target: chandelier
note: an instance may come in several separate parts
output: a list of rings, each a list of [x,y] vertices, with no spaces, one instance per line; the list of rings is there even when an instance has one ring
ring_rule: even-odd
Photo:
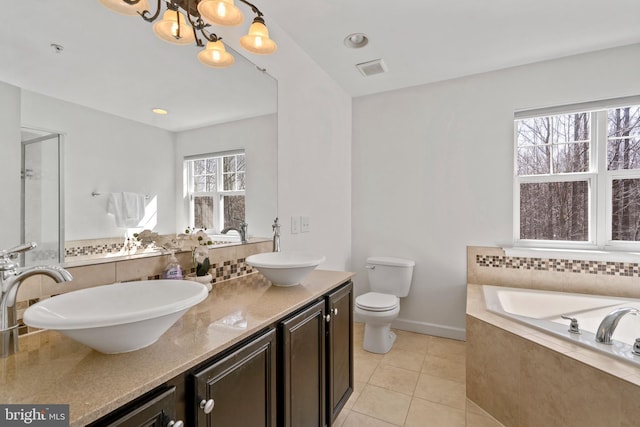
[[[197,55],[199,61],[205,65],[216,68],[223,68],[231,66],[235,61],[233,56],[226,51],[222,38],[210,31],[211,25],[232,26],[240,25],[243,20],[243,15],[239,8],[234,5],[234,0],[166,0],[166,9],[161,19],[153,24],[153,31],[161,39],[172,44],[183,45],[194,43],[200,47],[205,47]],[[272,54],[277,48],[276,44],[270,37],[262,13],[256,6],[245,0],[238,0],[250,7],[256,15],[249,29],[248,33],[240,38],[240,45],[249,52],[257,54]],[[99,0],[105,7],[120,14],[133,16],[140,15],[146,22],[155,22],[160,15],[162,0],[158,0],[155,13],[150,13],[148,0]],[[202,42],[206,39],[206,45]]]

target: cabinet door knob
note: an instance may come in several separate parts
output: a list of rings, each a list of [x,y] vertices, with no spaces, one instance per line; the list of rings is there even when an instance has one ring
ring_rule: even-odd
[[[336,308],[338,307],[334,308],[331,310],[334,316],[337,316],[338,314],[338,308]]]
[[[207,414],[211,413],[215,405],[215,403],[213,399],[205,400],[203,399],[200,403],[199,405],[205,414]]]
[[[331,314],[328,314],[325,316],[325,320],[327,323],[330,322],[331,318]]]
[[[167,424],[167,427],[184,427],[184,422],[181,420],[176,421],[172,420]]]

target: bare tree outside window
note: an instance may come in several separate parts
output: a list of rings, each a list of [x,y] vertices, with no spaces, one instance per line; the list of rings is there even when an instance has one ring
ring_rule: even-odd
[[[244,220],[245,216],[245,196],[224,196],[224,227],[238,227],[238,220]]]
[[[521,182],[520,187],[520,239],[576,241],[588,241],[589,184],[586,180],[567,180],[563,174],[589,171],[590,124],[588,112],[562,115],[532,118],[517,122],[517,175],[522,176],[554,176],[553,182]]]
[[[192,214],[191,218],[193,226],[197,228],[205,228],[212,231],[219,231],[226,226],[237,226],[238,221],[245,221],[245,177],[246,169],[244,152],[193,160],[186,162],[189,173],[189,181],[191,209]]]
[[[590,242],[598,246],[614,245],[618,242],[640,242],[640,104],[593,111],[562,114],[516,120],[515,150],[516,200],[519,216],[518,239],[523,240],[537,240],[565,242]],[[606,212],[606,230],[598,229],[596,214]],[[607,128],[596,131],[606,120]],[[608,196],[599,194],[604,188]]]
[[[213,215],[214,209],[214,198],[209,196],[193,196],[194,214],[194,227],[198,229],[213,229],[215,223]]]
[[[584,181],[570,182],[525,183],[521,184],[520,209],[520,239],[548,240],[588,241],[588,184]]]
[[[607,146],[608,164],[608,170],[619,170],[626,171],[640,169],[640,106],[611,109],[608,113],[608,142]],[[613,179],[612,184],[612,240],[629,241],[640,241],[640,178],[630,176],[628,178]]]

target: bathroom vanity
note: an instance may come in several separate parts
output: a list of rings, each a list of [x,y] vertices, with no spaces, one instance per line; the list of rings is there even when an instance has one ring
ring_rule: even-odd
[[[105,355],[73,341],[54,331],[44,331],[22,337],[20,352],[2,361],[3,368],[0,372],[0,402],[26,404],[70,404],[70,425],[180,426],[180,421],[189,426],[223,425],[228,426],[266,426],[331,425],[353,391],[353,293],[351,273],[317,270],[309,275],[301,285],[287,288],[273,286],[258,273],[217,284],[208,298],[190,310],[154,344],[144,349],[125,354]]]

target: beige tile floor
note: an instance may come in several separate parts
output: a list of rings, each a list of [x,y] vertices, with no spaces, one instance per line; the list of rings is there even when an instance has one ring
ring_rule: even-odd
[[[356,322],[354,330],[354,371],[355,390],[334,424],[339,427],[379,427],[391,426],[414,427],[502,427],[499,423],[465,397],[465,342],[397,330],[397,339],[390,352],[383,355],[366,352],[362,348],[364,325]]]

